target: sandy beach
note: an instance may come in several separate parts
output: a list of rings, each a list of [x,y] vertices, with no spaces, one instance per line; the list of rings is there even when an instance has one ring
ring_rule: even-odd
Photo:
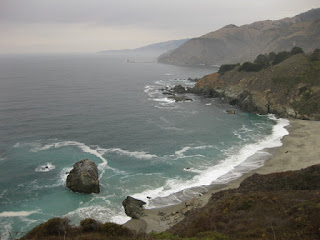
[[[147,209],[145,211],[145,215],[138,220],[131,220],[126,223],[125,226],[136,231],[155,232],[159,232],[164,231],[183,219],[186,213],[192,209],[201,207],[206,204],[213,193],[224,189],[237,188],[244,179],[255,173],[262,174],[267,174],[276,172],[280,172],[292,170],[297,170],[316,164],[320,164],[320,121],[311,121],[291,119],[290,124],[287,128],[289,135],[285,136],[282,140],[283,145],[280,147],[266,150],[273,155],[265,162],[266,163],[262,167],[245,174],[241,177],[225,185],[221,186],[212,185],[209,191],[201,196],[179,204],[163,208]]]

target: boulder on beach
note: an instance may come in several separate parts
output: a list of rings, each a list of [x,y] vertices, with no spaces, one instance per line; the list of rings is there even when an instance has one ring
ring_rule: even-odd
[[[133,218],[134,219],[138,219],[143,216],[145,215],[144,212],[143,205],[147,204],[146,203],[146,202],[136,199],[132,197],[128,196],[122,203],[123,206],[125,210],[126,215]]]
[[[96,164],[92,161],[88,159],[84,159],[82,160],[77,162],[73,165],[73,169],[72,169],[67,177],[66,186],[71,190],[75,192],[84,193],[99,193],[100,191],[98,175],[98,170]]]

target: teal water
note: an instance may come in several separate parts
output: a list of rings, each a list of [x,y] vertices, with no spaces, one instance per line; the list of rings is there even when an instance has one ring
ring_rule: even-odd
[[[236,115],[226,114],[225,110],[231,107],[217,99],[208,99],[198,96],[190,95],[192,102],[176,103],[167,98],[159,89],[177,84],[188,86],[194,85],[187,78],[195,78],[217,71],[215,68],[169,66],[146,61],[127,63],[125,59],[111,58],[101,55],[73,56],[12,56],[0,58],[0,225],[1,239],[6,239],[9,235],[20,236],[41,222],[57,216],[67,216],[76,224],[83,218],[91,217],[104,222],[109,221],[123,223],[129,219],[125,215],[121,205],[122,200],[128,195],[132,195],[147,202],[147,208],[170,205],[192,197],[207,188],[211,183],[224,183],[240,176],[244,172],[262,165],[264,160],[270,155],[262,149],[281,145],[280,138],[287,133],[283,127],[288,124],[286,120],[276,119],[271,116],[258,116],[242,112],[236,109]],[[98,165],[102,193],[89,195],[74,193],[65,188],[66,174],[75,162],[88,157]]]

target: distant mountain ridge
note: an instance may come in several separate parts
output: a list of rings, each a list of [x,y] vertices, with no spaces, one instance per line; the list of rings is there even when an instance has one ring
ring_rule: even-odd
[[[100,54],[117,55],[133,55],[140,54],[145,55],[143,54],[150,55],[154,55],[154,57],[157,57],[162,54],[166,52],[174,49],[180,46],[190,39],[181,39],[179,40],[174,40],[156,43],[145,46],[139,48],[133,49],[113,50],[101,51]]]
[[[191,39],[169,53],[165,53],[158,58],[158,62],[181,65],[195,65],[200,64],[213,65],[227,63],[232,63],[248,61],[252,61],[255,57],[261,53],[287,51],[296,46],[302,47],[306,53],[320,47],[320,8],[314,9],[291,18],[287,18],[273,21],[269,20],[256,22],[238,27],[235,25],[228,25],[216,31],[204,35],[200,37]]]

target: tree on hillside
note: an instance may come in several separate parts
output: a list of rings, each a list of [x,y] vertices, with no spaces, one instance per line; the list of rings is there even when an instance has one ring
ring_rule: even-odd
[[[268,55],[268,58],[270,62],[273,62],[274,58],[275,60],[276,54],[277,53],[272,52],[271,51]]]
[[[313,53],[312,53],[310,57],[311,59],[311,61],[319,61],[320,59],[320,49],[315,49]]]
[[[303,49],[299,47],[293,47],[290,53],[292,54],[290,55],[296,55],[297,54],[304,53]]]
[[[220,66],[218,73],[222,75],[227,72],[232,70],[237,67],[241,65],[238,63],[236,64],[224,64]]]
[[[290,52],[285,51],[281,51],[283,52],[279,52],[278,55],[277,53],[272,63],[272,65],[276,65],[283,61],[291,56]]]
[[[259,54],[261,55],[258,55],[254,61],[254,63],[258,63],[269,64],[269,60],[267,55]]]
[[[258,63],[244,62],[246,63],[244,63],[240,66],[238,71],[241,72],[241,71],[250,72],[257,72],[263,69],[265,66],[264,64]]]

